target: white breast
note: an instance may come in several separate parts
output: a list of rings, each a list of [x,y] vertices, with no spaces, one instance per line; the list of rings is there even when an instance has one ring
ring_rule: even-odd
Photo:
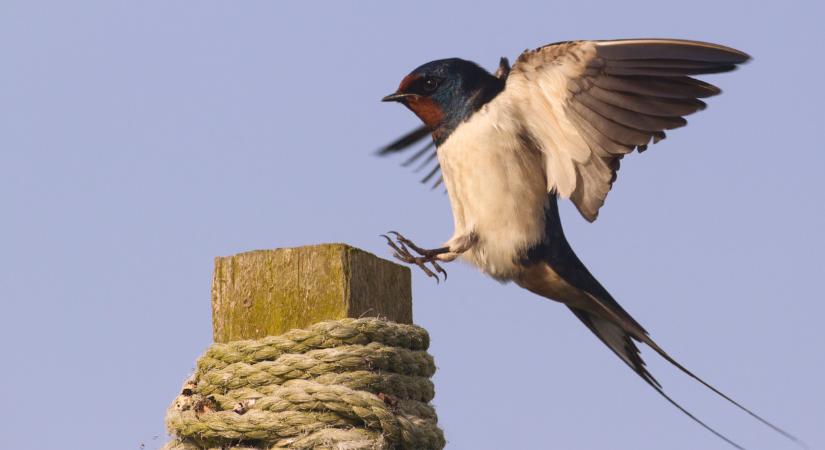
[[[544,209],[547,201],[546,180],[541,152],[526,147],[518,135],[518,125],[511,115],[504,113],[506,106],[494,99],[457,128],[438,149],[438,156],[451,203],[455,224],[454,238],[472,233],[476,234],[478,243],[462,256],[491,276],[500,279],[509,279],[516,275],[518,267],[515,263],[526,249],[540,241],[544,233]]]

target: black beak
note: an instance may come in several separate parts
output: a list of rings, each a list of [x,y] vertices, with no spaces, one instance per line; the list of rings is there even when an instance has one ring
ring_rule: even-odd
[[[382,98],[381,101],[384,102],[389,102],[393,101],[400,102],[402,101],[413,94],[403,93],[393,93]]]

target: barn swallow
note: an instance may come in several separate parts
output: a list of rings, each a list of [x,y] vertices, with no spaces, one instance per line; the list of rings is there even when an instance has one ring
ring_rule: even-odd
[[[750,59],[745,52],[710,43],[669,39],[634,39],[630,40],[560,42],[521,53],[512,68],[504,57],[494,75],[473,62],[457,58],[437,60],[418,67],[402,80],[397,90],[381,100],[401,103],[418,116],[423,125],[378,151],[381,155],[403,151],[430,135],[433,141],[404,162],[407,166],[430,152],[424,164],[437,158],[437,163],[423,181],[428,181],[441,172],[434,185],[445,185],[454,217],[454,234],[441,246],[432,250],[420,247],[396,231],[385,237],[397,259],[420,267],[429,277],[447,276],[441,264],[461,258],[500,282],[512,282],[536,294],[564,304],[593,333],[652,388],[691,419],[736,448],[742,447],[696,417],[668,396],[646,367],[636,343],[644,343],[688,376],[779,433],[803,446],[800,440],[750,410],[688,370],[663,350],[627,311],[621,307],[578,258],[564,236],[556,199],[570,199],[584,219],[594,222],[617,176],[620,159],[636,150],[640,153],[651,144],[666,138],[665,131],[686,125],[685,116],[706,108],[701,99],[719,94],[721,90],[692,76],[732,71]]]

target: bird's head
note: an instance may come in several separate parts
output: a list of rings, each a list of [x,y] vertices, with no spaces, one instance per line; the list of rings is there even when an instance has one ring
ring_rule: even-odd
[[[473,62],[455,58],[428,62],[414,70],[402,80],[396,92],[383,98],[382,101],[396,101],[403,104],[416,114],[431,131],[435,132],[444,127],[453,128],[503,89],[503,82]]]

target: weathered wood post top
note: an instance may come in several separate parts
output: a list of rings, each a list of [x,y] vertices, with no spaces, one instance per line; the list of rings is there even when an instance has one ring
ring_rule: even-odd
[[[391,262],[345,244],[323,244],[303,247],[252,251],[215,259],[212,288],[213,336],[215,343],[243,339],[252,339],[281,334],[291,329],[305,327],[321,321],[353,317],[380,317],[400,323],[412,323],[411,277],[409,268]]]

